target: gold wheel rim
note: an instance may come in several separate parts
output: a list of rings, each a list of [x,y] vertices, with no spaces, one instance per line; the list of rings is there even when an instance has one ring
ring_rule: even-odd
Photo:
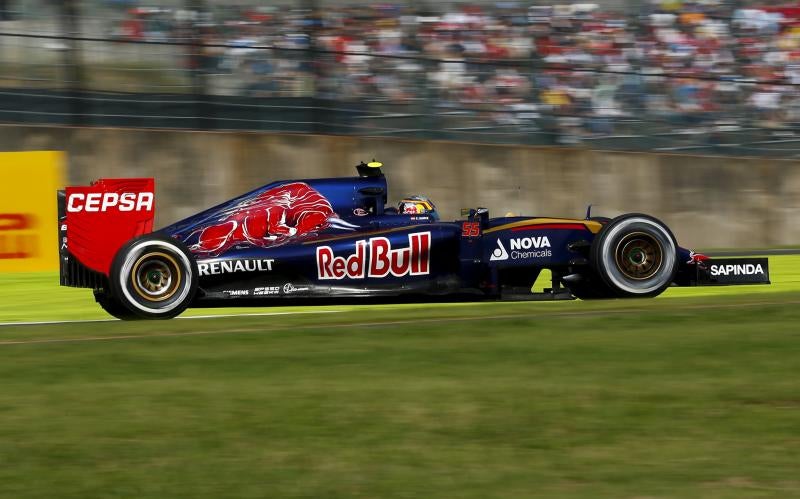
[[[153,302],[159,302],[167,300],[173,296],[180,287],[183,275],[177,262],[170,254],[159,252],[149,252],[140,256],[133,266],[131,274],[131,285],[136,294],[143,299]]]
[[[617,267],[625,277],[636,280],[646,280],[657,274],[663,264],[664,252],[661,243],[651,235],[643,232],[634,232],[623,237],[616,246],[615,257]]]

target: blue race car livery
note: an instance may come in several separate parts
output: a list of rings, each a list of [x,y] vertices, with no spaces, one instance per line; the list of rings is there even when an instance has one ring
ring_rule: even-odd
[[[277,181],[153,232],[154,179],[104,179],[83,187],[71,187],[59,192],[61,285],[92,288],[97,302],[111,314],[122,319],[171,318],[189,307],[276,303],[388,300],[513,300],[654,297],[671,286],[769,283],[768,260],[759,258],[715,260],[680,247],[667,226],[649,215],[630,213],[613,219],[588,216],[584,219],[509,216],[493,218],[481,207],[462,211],[463,220],[442,221],[432,201],[419,196],[403,199],[397,208],[387,205],[387,181],[378,162],[357,165],[357,177]],[[534,294],[531,288],[543,269],[551,270],[551,287]]]

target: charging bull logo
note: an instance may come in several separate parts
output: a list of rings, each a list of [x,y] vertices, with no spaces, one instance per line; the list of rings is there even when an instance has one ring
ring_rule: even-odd
[[[408,234],[408,248],[393,249],[389,239],[382,237],[371,238],[367,241],[362,240],[355,242],[355,253],[346,257],[334,255],[332,248],[328,246],[321,246],[316,249],[316,256],[319,280],[338,280],[346,278],[354,279],[375,278],[382,278],[391,275],[396,277],[426,275],[430,273],[430,256],[431,236],[430,232]]]
[[[339,219],[328,200],[321,194],[304,182],[293,182],[266,190],[228,210],[222,218],[190,235],[190,239],[197,233],[197,242],[189,248],[196,253],[218,255],[238,244],[247,243],[261,247],[278,246],[293,238],[332,227],[348,230],[358,228]]]

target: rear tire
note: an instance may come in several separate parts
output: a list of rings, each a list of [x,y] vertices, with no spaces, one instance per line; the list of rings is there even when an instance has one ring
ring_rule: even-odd
[[[128,309],[119,301],[115,299],[109,294],[103,291],[95,290],[94,294],[96,302],[109,314],[114,317],[121,320],[134,320],[138,317]]]
[[[590,262],[593,269],[614,297],[653,297],[662,293],[673,281],[678,269],[677,244],[674,236],[665,224],[651,216],[635,213],[623,215],[614,219],[604,226],[593,241],[590,254]]]
[[[177,316],[187,308],[195,296],[198,284],[198,274],[196,262],[186,246],[170,237],[154,234],[150,234],[132,240],[119,250],[112,263],[109,279],[110,283],[111,299],[107,301],[110,309],[101,304],[111,314],[124,319],[168,319]],[[118,305],[122,307],[123,312],[119,313]],[[131,315],[127,315],[124,310],[128,311]]]

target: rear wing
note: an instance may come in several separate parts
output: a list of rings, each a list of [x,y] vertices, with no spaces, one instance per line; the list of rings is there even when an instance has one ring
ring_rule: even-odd
[[[152,232],[155,209],[154,178],[133,178],[129,179],[100,179],[87,186],[72,186],[58,192],[60,285],[77,287],[100,288],[108,277],[113,259],[119,249],[127,242],[136,237]]]

